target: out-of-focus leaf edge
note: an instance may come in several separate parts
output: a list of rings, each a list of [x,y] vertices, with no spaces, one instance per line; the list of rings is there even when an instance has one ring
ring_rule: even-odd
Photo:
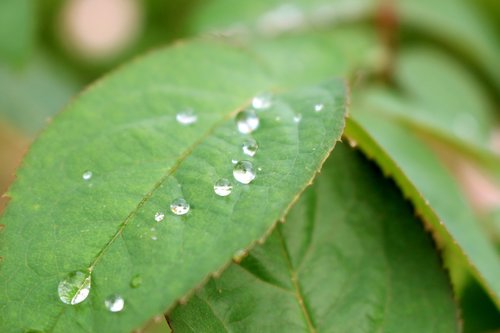
[[[472,261],[458,244],[454,240],[446,226],[425,198],[411,181],[406,176],[404,172],[401,168],[364,128],[352,118],[348,118],[344,132],[344,136],[357,145],[362,152],[369,158],[374,160],[380,167],[385,174],[392,176],[401,189],[404,195],[410,199],[414,206],[416,211],[422,218],[422,220],[427,229],[431,230],[435,237],[439,237],[449,250],[460,254],[464,258],[472,273],[487,292],[499,310],[500,308],[500,300],[493,290],[489,286],[485,279]]]

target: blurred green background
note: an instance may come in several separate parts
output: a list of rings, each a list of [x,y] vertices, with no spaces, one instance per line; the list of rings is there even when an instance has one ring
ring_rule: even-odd
[[[0,5],[0,193],[4,193],[14,178],[15,170],[30,144],[57,113],[80,91],[106,73],[141,53],[179,40],[201,34],[243,40],[250,38],[268,40],[280,34],[319,30],[332,31],[348,26],[358,26],[374,32],[385,55],[383,69],[368,79],[374,87],[383,86],[406,98],[385,100],[389,108],[397,109],[396,113],[411,122],[417,119],[422,133],[456,178],[491,239],[500,248],[500,0],[403,0],[399,1],[369,0],[297,0],[293,1],[265,0],[246,1],[222,0],[46,0],[1,0]],[[461,268],[461,263],[447,257],[461,306],[465,332],[500,332],[500,314],[486,294]],[[0,212],[8,201],[3,197],[0,201]],[[470,135],[460,137],[457,132]]]

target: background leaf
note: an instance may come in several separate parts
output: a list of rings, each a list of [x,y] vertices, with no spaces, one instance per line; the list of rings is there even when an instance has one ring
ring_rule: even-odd
[[[123,332],[138,327],[154,315],[161,314],[172,303],[202,281],[209,273],[221,268],[236,251],[261,237],[286,210],[310,181],[340,136],[344,126],[345,104],[345,87],[342,81],[335,80],[325,84],[302,88],[276,96],[270,109],[259,113],[260,126],[253,136],[261,146],[254,158],[244,155],[241,146],[245,136],[237,132],[234,117],[258,92],[288,90],[288,86],[273,77],[262,60],[239,48],[207,40],[183,44],[151,55],[126,67],[96,84],[61,114],[33,145],[9,193],[12,199],[1,221],[6,226],[1,236],[3,262],[0,269],[0,307],[2,311],[0,330],[9,332],[30,328],[53,332],[83,332],[90,331]],[[90,297],[84,302],[74,306],[63,304],[57,296],[58,284],[70,271],[92,272]],[[257,177],[251,185],[243,186],[232,179],[233,159],[253,160]],[[182,196],[192,205],[187,216],[168,214],[170,202]],[[223,198],[214,194],[213,185],[220,178],[230,178],[234,184],[233,194]],[[124,312],[112,313],[106,310],[104,302],[112,294],[122,295],[126,301]],[[197,122],[189,126],[178,124],[175,114],[191,107],[197,115]],[[130,281],[140,275],[142,286],[132,289]],[[154,218],[156,212],[166,213],[163,223],[157,223]],[[94,173],[86,182],[81,176],[87,169]]]
[[[31,52],[34,44],[34,24],[35,2],[28,0],[2,0],[0,3],[0,59],[8,63],[18,65],[25,61]]]
[[[344,147],[337,147],[312,187],[306,191],[289,215],[285,224],[279,224],[264,245],[254,248],[240,264],[233,264],[218,278],[213,278],[184,305],[179,305],[167,316],[174,332],[411,332],[458,332],[457,311],[446,274],[442,269],[431,240],[413,215],[411,207],[404,201],[395,186],[359,154]]]
[[[354,106],[357,111],[355,118],[363,127],[361,127],[354,122],[350,122],[346,130],[346,135],[379,164],[385,172],[393,176],[406,195],[412,200],[417,210],[432,229],[437,238],[443,242],[451,251],[458,251],[468,264],[472,271],[499,306],[500,284],[497,277],[500,276],[500,259],[493,246],[478,225],[477,220],[454,180],[430,149],[423,144],[415,135],[403,128],[387,120],[369,112],[369,106]],[[364,108],[365,112],[360,112]]]

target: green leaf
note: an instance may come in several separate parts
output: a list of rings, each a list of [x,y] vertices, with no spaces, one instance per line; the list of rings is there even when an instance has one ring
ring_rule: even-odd
[[[47,120],[57,112],[61,110],[65,104],[69,102],[71,96],[75,94],[80,85],[74,76],[63,67],[55,64],[46,57],[42,56],[36,56],[25,66],[21,69],[13,69],[0,64],[0,88],[2,96],[0,106],[0,119],[8,122],[23,130],[27,134],[32,135],[36,134],[47,124]]]
[[[412,28],[438,40],[445,45],[449,46],[465,55],[467,59],[473,61],[486,77],[490,79],[494,87],[500,87],[500,73],[499,60],[500,44],[494,32],[476,8],[466,0],[443,0],[439,1],[427,0],[416,1],[412,0],[397,1],[398,14],[402,23]]]
[[[402,51],[398,58],[395,72],[396,80],[408,102],[415,107],[415,112],[406,112],[405,116],[411,119],[419,120],[428,126],[454,139],[486,148],[488,146],[495,119],[495,113],[481,83],[464,67],[453,58],[436,49],[421,47],[414,47]]]
[[[472,211],[453,178],[440,162],[434,153],[410,131],[396,124],[373,113],[365,112],[353,112],[356,122],[350,121],[346,129],[346,136],[355,142],[366,154],[375,159],[386,173],[392,175],[407,196],[411,199],[417,210],[433,231],[436,237],[444,243],[450,251],[458,251],[466,261],[474,274],[482,284],[496,303],[500,306],[500,259],[491,243],[482,231]],[[352,108],[355,109],[368,107],[359,105]]]
[[[339,138],[344,126],[345,104],[344,82],[336,80],[320,85],[291,89],[287,84],[273,77],[265,61],[241,48],[211,41],[196,41],[154,53],[125,67],[96,84],[74,101],[72,105],[58,116],[32,147],[17,175],[17,179],[10,191],[11,201],[0,223],[6,224],[0,238],[2,262],[0,269],[0,332],[15,332],[30,328],[53,332],[125,332],[137,327],[153,316],[164,312],[168,306],[226,263],[236,251],[260,238],[278,220],[313,177]],[[260,127],[253,134],[260,147],[254,158],[244,155],[241,146],[247,136],[237,133],[234,115],[250,103],[252,96],[262,91],[280,91],[270,109],[259,113]],[[58,297],[58,283],[75,270],[92,273],[89,298],[78,305],[63,304]],[[233,181],[231,159],[253,161],[257,176],[249,186]],[[213,185],[220,178],[230,178],[234,187],[231,196],[221,198],[214,193]],[[104,300],[112,294],[120,294],[125,300],[124,311],[116,313],[106,311]],[[184,197],[192,207],[186,216],[172,215],[169,205],[178,197]],[[176,113],[191,107],[197,115],[197,122],[188,126],[176,122]],[[156,212],[166,213],[162,223],[155,222]],[[87,170],[93,171],[92,177],[86,181],[81,176]],[[322,112],[314,112],[315,104],[323,104]],[[300,113],[302,117],[299,123],[294,118]]]
[[[204,2],[194,14],[191,20],[192,30],[196,33],[204,33],[208,31],[220,31],[230,34],[240,34],[244,35],[253,34],[267,36],[275,36],[285,32],[294,31],[300,31],[312,27],[319,28],[346,21],[350,21],[362,18],[372,11],[376,3],[372,0],[297,0],[293,1],[273,0],[240,1],[236,3],[230,0],[213,0]],[[231,12],[228,16],[227,8],[231,8]]]
[[[35,2],[31,0],[2,0],[0,3],[0,59],[12,64],[19,64],[25,60],[29,55],[32,49],[34,41],[34,22]]]
[[[254,248],[240,264],[233,264],[218,278],[212,279],[188,301],[187,305],[179,305],[168,316],[173,332],[398,332],[458,332],[457,308],[454,303],[450,285],[430,238],[414,215],[409,204],[404,201],[398,189],[358,153],[343,147],[337,147],[313,185],[292,209],[285,224],[277,226],[264,245]]]

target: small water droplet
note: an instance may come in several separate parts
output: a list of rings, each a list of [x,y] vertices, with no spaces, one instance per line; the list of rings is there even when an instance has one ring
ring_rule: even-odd
[[[239,132],[243,134],[247,134],[251,133],[257,129],[259,127],[260,121],[254,110],[250,109],[248,109],[238,113],[236,117],[236,121],[237,127]]]
[[[317,112],[319,112],[323,110],[324,106],[324,104],[320,103],[318,105],[317,103],[314,107],[314,110]]]
[[[154,218],[156,222],[160,222],[163,221],[163,220],[165,216],[166,215],[162,212],[159,212],[155,213],[155,214]]]
[[[243,184],[248,184],[254,180],[256,176],[252,163],[248,161],[240,161],[234,166],[233,171],[233,175],[235,179],[239,182]]]
[[[89,273],[85,273],[81,271],[75,271],[70,273],[62,280],[60,282],[58,286],[58,293],[60,300],[64,303],[73,305],[78,304],[84,301],[88,296],[90,291],[91,285],[91,277]]]
[[[151,240],[156,241],[158,239],[156,235],[152,235],[154,236],[151,236]]]
[[[180,112],[176,115],[176,118],[177,122],[183,125],[189,125],[194,124],[197,120],[197,116],[192,109],[187,109]]]
[[[239,264],[247,255],[249,253],[244,249],[239,249],[233,256],[233,260],[234,262]]]
[[[232,163],[233,165],[237,163],[238,161],[234,159],[232,159]]]
[[[258,167],[258,171],[262,171],[262,168],[260,167]]]
[[[300,123],[302,119],[302,115],[300,114],[296,114],[293,119],[295,123]]]
[[[219,179],[214,185],[214,191],[217,195],[222,196],[227,196],[231,194],[233,186],[232,185],[228,179],[222,178],[223,179]]]
[[[137,288],[140,287],[143,281],[142,276],[138,274],[132,278],[130,282],[130,286],[133,288]]]
[[[82,174],[82,176],[83,180],[87,180],[86,181],[91,179],[93,175],[92,171],[88,170],[86,171]]]
[[[257,142],[253,139],[246,139],[242,145],[242,149],[244,154],[248,156],[253,157],[256,153],[259,147]]]
[[[124,308],[125,302],[123,298],[119,295],[111,295],[104,301],[105,307],[111,312],[119,312],[123,310]]]
[[[271,106],[272,102],[272,96],[270,93],[264,92],[255,96],[252,100],[252,105],[255,109],[260,110],[265,110],[269,108]]]
[[[184,215],[188,213],[190,209],[190,206],[185,199],[181,198],[178,198],[173,201],[172,202],[170,206],[171,211],[176,215]]]

